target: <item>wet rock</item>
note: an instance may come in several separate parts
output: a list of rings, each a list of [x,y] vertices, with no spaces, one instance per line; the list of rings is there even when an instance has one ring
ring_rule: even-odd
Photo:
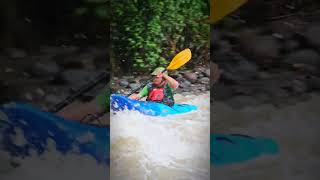
[[[206,77],[210,77],[210,69],[206,69],[204,72],[204,74]]]
[[[77,53],[79,51],[79,47],[71,45],[67,46],[62,46],[64,54],[65,53],[72,54],[73,53]]]
[[[72,86],[76,86],[76,89],[81,86],[96,78],[98,74],[98,72],[85,71],[81,70],[65,70],[61,75],[62,80],[68,83]]]
[[[32,94],[29,92],[25,93],[25,96],[24,96],[26,100],[31,101],[34,99]]]
[[[203,84],[209,84],[210,80],[208,77],[204,77],[200,79],[199,78],[199,82]]]
[[[201,73],[196,72],[196,73],[198,77],[198,79],[200,79],[204,77],[204,75],[205,74]]]
[[[299,48],[300,45],[298,41],[291,39],[287,41],[286,41],[283,46],[284,50],[288,52],[293,51]]]
[[[262,80],[269,79],[275,78],[274,77],[274,75],[269,72],[265,71],[260,71],[257,76],[259,80],[260,79]]]
[[[297,64],[293,64],[292,67],[297,71],[302,73],[314,75],[318,74],[319,70],[318,72],[318,68],[312,65],[305,64],[301,63],[295,63]]]
[[[50,104],[54,105],[60,103],[62,100],[63,99],[57,96],[52,94],[48,94],[45,98],[45,101]]]
[[[131,83],[129,84],[129,88],[131,88],[133,90],[137,89],[140,85],[141,84],[135,83]]]
[[[320,64],[320,55],[316,51],[308,49],[303,49],[305,50],[301,50],[294,52],[293,52],[289,54],[285,57],[284,62],[288,63],[289,64],[295,64],[300,63],[312,65],[316,65]]]
[[[211,87],[210,91],[211,97],[217,100],[224,100],[230,98],[231,98],[233,93],[231,88],[230,87],[225,85],[221,83],[217,83],[217,84],[212,87]]]
[[[320,90],[320,77],[311,76],[311,77],[306,80],[307,86],[311,89],[316,90]]]
[[[222,66],[221,67],[221,76],[225,79],[233,81],[238,81],[249,80],[257,76],[258,72],[258,68],[255,64],[251,63],[250,62],[245,60],[243,60],[230,64],[225,64]]]
[[[183,88],[189,88],[187,87],[191,86],[191,82],[187,80],[182,78],[183,80],[180,79],[179,82],[180,80],[180,87]]]
[[[219,49],[223,52],[228,52],[232,51],[232,46],[230,42],[225,40],[221,40],[219,43]]]
[[[305,36],[306,38],[310,43],[311,44],[315,47],[320,50],[320,24],[314,24],[309,27],[308,28],[305,33]]]
[[[125,88],[129,86],[129,82],[126,80],[120,80],[119,85]]]
[[[292,88],[295,93],[301,94],[307,92],[308,88],[305,82],[297,80],[295,80],[291,82],[292,84]]]
[[[40,48],[40,52],[44,54],[58,54],[62,52],[63,50],[61,47],[53,46],[42,45]]]
[[[258,101],[255,97],[250,96],[246,96],[242,95],[244,96],[236,96],[232,98],[231,99],[226,101],[227,104],[234,108],[239,109],[250,106],[257,106],[261,104],[262,103]]]
[[[184,72],[184,77],[189,81],[192,83],[195,83],[197,81],[197,77],[198,78],[196,73],[190,72],[186,72],[185,74]]]
[[[46,61],[42,62],[36,62],[32,68],[31,69],[31,74],[39,77],[48,76],[54,75],[60,72],[60,68],[55,62],[49,61]]]
[[[240,39],[240,43],[239,45],[243,52],[249,57],[250,57],[256,61],[260,64],[272,63],[279,57],[280,51],[280,45],[276,39],[274,37],[270,36],[262,36],[258,35],[255,31],[250,30],[246,30],[239,35]]]
[[[4,71],[4,72],[8,73],[16,71],[15,70],[11,68],[7,67],[6,67]]]
[[[39,88],[38,87],[35,91],[37,95],[41,97],[45,96],[45,93],[43,89]]]
[[[203,67],[195,67],[194,70],[196,72],[200,74],[201,73],[205,73],[203,72],[207,69]]]
[[[210,86],[211,86],[217,82],[220,78],[220,71],[218,65],[215,63],[211,62],[210,67],[210,71],[208,72],[212,72],[210,75]]]
[[[6,49],[6,51],[9,57],[15,59],[23,58],[27,56],[27,54],[24,50],[15,48],[9,48],[11,49]]]
[[[183,76],[177,71],[175,71],[173,72],[168,75],[175,79],[180,78]]]

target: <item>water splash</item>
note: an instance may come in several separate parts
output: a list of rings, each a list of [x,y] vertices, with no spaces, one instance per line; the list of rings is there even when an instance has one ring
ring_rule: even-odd
[[[175,179],[178,177],[181,179],[209,179],[210,175],[210,111],[209,93],[197,96],[193,95],[183,96],[176,96],[177,102],[197,105],[200,110],[181,115],[175,115],[167,117],[156,117],[146,116],[134,111],[125,111],[111,115],[111,134],[110,138],[111,142],[110,156],[111,162],[111,179],[126,179],[130,177],[130,179]]]

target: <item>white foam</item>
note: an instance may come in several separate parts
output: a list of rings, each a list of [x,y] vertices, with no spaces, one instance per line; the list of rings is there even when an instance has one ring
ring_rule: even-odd
[[[126,179],[130,177],[130,179],[171,179],[174,177],[184,179],[209,179],[210,163],[210,144],[209,137],[210,129],[209,102],[209,93],[198,96],[177,96],[176,98],[179,103],[184,103],[197,105],[200,110],[182,115],[177,115],[165,117],[158,117],[146,116],[134,111],[124,111],[111,116],[111,179]]]

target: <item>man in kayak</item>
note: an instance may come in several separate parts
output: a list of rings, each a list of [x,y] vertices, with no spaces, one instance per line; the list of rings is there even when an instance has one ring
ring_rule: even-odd
[[[174,90],[178,88],[179,84],[176,80],[169,76],[167,72],[164,72],[165,68],[161,67],[158,67],[150,74],[154,76],[152,83],[147,84],[138,94],[134,94],[129,97],[130,98],[136,100],[138,100],[144,97],[147,97],[145,101],[150,101],[165,104],[169,106],[173,106],[174,104],[174,100],[173,93],[174,95]]]

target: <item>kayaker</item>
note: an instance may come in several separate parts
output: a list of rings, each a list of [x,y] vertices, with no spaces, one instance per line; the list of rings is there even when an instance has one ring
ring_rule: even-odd
[[[173,106],[174,104],[174,100],[173,93],[174,95],[174,90],[178,88],[179,84],[175,79],[169,76],[167,72],[163,73],[162,72],[166,69],[162,67],[158,67],[150,74],[154,76],[154,77],[152,82],[147,84],[138,94],[134,94],[129,97],[129,98],[137,100],[147,96],[146,101],[150,101],[165,104],[169,106]]]

